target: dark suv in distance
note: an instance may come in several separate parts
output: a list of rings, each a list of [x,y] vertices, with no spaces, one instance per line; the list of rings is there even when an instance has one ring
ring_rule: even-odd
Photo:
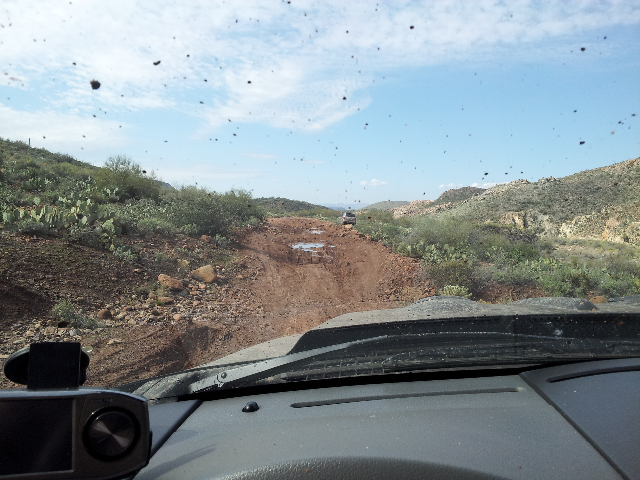
[[[355,225],[356,223],[356,217],[355,213],[349,212],[344,212],[342,216],[342,223],[343,225],[347,224],[351,224]]]

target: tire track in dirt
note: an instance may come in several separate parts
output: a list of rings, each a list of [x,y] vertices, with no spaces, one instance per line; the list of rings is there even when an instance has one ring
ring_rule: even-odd
[[[422,278],[419,265],[416,261],[396,254],[382,244],[350,228],[310,218],[284,217],[271,219],[261,229],[249,232],[240,238],[239,254],[246,269],[256,275],[249,288],[261,302],[263,319],[257,318],[257,324],[268,324],[273,327],[276,337],[305,332],[329,319],[347,312],[395,308],[431,293]],[[291,248],[298,243],[321,243],[322,247],[307,251]]]

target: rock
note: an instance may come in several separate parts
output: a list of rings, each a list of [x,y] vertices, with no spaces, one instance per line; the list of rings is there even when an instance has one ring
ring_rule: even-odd
[[[128,315],[124,312],[120,313],[114,318],[117,320],[122,320]]]
[[[243,276],[241,275],[237,275],[236,278],[239,279],[243,279]]]
[[[54,335],[56,331],[56,328],[50,326],[45,328],[44,333],[46,335]]]
[[[207,243],[211,242],[212,238],[211,236],[205,235],[201,235],[200,240],[206,243]]]
[[[201,304],[201,302],[197,300],[196,300],[194,301],[193,302],[193,306],[197,306]]]
[[[158,282],[162,285],[174,291],[180,291],[184,289],[183,284],[178,280],[168,275],[160,274],[158,277]]]
[[[124,341],[118,338],[111,338],[107,343],[107,345],[112,345],[123,344],[124,342]]]
[[[602,303],[608,303],[608,299],[606,297],[602,296],[596,296],[589,298],[589,302],[590,301],[595,304]]]
[[[151,315],[148,320],[152,322],[154,322],[158,320],[160,318],[157,316]]]
[[[344,226],[344,229],[347,230],[351,230],[353,229],[353,225],[352,224],[348,224]]]
[[[115,324],[116,323],[112,320],[106,320],[104,323],[105,326],[110,327],[114,326]]]
[[[97,317],[100,319],[108,319],[112,318],[112,314],[110,310],[106,308],[101,310],[97,313]]]
[[[134,320],[132,319],[127,322],[128,325],[133,326],[137,325],[137,322]]]
[[[182,318],[181,314],[177,313],[173,315],[173,320],[178,321],[182,319]]]
[[[210,283],[215,282],[218,278],[218,276],[213,265],[207,265],[192,271],[191,276],[205,283]]]
[[[156,316],[160,316],[161,314],[159,310],[155,309],[156,308],[152,309],[150,313],[152,314],[150,315]]]
[[[174,301],[172,297],[168,297],[162,296],[160,297],[158,297],[157,300],[160,304],[165,305],[173,304]]]
[[[77,331],[74,329],[70,329],[69,332],[69,336],[73,337],[77,336]]]

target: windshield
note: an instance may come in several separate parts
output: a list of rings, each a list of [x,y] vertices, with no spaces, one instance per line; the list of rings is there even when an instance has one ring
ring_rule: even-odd
[[[638,132],[640,57],[640,5],[636,1],[532,2],[316,2],[295,0],[263,2],[2,2],[0,13],[0,360],[35,341],[81,342],[91,356],[86,385],[118,386],[210,365],[239,365],[297,354],[296,358],[229,373],[237,381],[266,374],[283,381],[317,378],[291,369],[351,375],[340,359],[367,357],[373,373],[383,374],[397,368],[499,365],[638,354],[636,326],[640,291],[640,149]],[[225,379],[198,372],[189,393],[223,384]],[[532,301],[542,297],[563,298],[557,302]],[[0,387],[16,387],[3,376]]]

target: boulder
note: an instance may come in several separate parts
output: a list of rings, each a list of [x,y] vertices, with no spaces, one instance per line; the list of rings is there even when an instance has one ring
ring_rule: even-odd
[[[213,265],[207,265],[192,271],[191,276],[205,283],[210,283],[215,282],[218,278],[218,276]]]
[[[602,303],[608,303],[608,299],[606,297],[602,296],[596,296],[589,298],[589,302],[590,301],[595,304]]]
[[[97,317],[101,319],[108,319],[112,318],[112,313],[108,308],[107,310],[106,308],[101,310],[97,313]]]
[[[157,300],[158,302],[163,305],[168,305],[173,303],[173,301],[174,301],[172,297],[161,296],[157,298]]]
[[[178,280],[168,275],[160,274],[158,277],[158,282],[162,285],[174,291],[180,291],[184,289],[183,284]]]

